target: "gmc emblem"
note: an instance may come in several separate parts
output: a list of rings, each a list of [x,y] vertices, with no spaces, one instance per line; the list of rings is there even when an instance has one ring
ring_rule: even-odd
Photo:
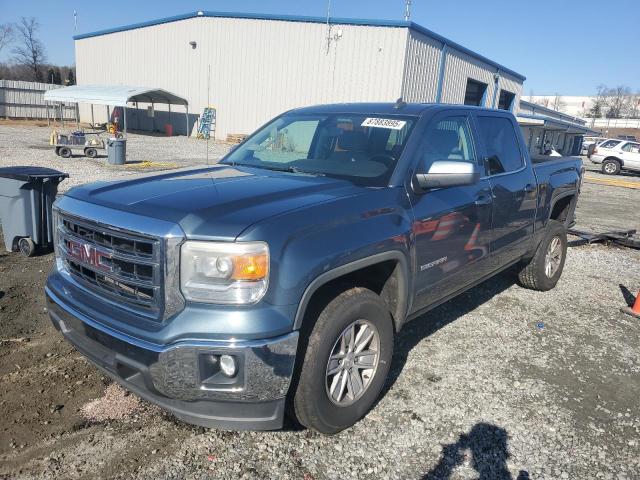
[[[97,269],[107,272],[112,272],[113,269],[111,261],[112,255],[109,253],[103,252],[92,245],[84,242],[72,240],[67,240],[67,246],[68,256],[82,263],[92,266]]]

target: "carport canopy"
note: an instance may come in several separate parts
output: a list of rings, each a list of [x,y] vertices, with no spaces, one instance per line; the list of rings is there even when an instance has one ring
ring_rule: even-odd
[[[169,105],[169,113],[171,113],[170,105],[182,105],[186,108],[187,130],[187,136],[189,131],[188,116],[188,101],[184,98],[160,88],[119,85],[76,85],[57,89],[49,90],[44,93],[44,101],[67,103],[83,103],[99,105],[126,107],[128,103],[136,103],[165,104]],[[124,126],[126,134],[126,110],[125,108],[124,121]]]

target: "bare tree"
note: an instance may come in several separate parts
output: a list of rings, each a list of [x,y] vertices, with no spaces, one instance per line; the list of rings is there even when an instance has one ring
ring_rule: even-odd
[[[609,118],[616,119],[621,118],[627,114],[631,103],[631,92],[629,87],[619,86],[618,87],[612,88],[607,91],[606,98],[606,117]]]
[[[588,110],[587,117],[592,118],[599,118],[603,116],[605,110],[606,104],[606,96],[609,89],[606,85],[601,84],[597,86],[596,91],[596,96],[592,97],[591,101],[592,105]]]
[[[40,26],[37,20],[33,17],[28,18],[22,17],[21,21],[15,27],[17,34],[17,39],[18,45],[13,49],[14,59],[16,63],[26,66],[32,71],[32,79],[39,82],[43,81],[42,69],[42,65],[46,60],[46,55],[44,45],[36,36]]]
[[[0,24],[0,54],[2,50],[12,43],[14,35],[13,29],[10,24]]]
[[[563,98],[557,92],[552,100],[552,104],[550,108],[557,111],[562,112],[563,110],[566,106],[566,102],[564,102]]]

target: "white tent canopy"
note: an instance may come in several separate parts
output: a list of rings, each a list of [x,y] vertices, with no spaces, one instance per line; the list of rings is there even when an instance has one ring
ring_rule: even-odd
[[[186,112],[186,133],[189,137],[189,122],[188,101],[185,99],[165,90],[157,88],[117,85],[77,85],[68,87],[45,91],[44,100],[48,102],[73,103],[77,104],[82,103],[91,104],[91,124],[94,125],[94,118],[93,105],[105,105],[107,109],[107,116],[110,116],[109,106],[123,107],[123,123],[125,135],[127,131],[127,103],[135,103],[136,110],[138,102],[151,104],[153,109],[154,104],[168,104],[169,118],[171,120],[171,105],[184,105]],[[79,125],[78,110],[76,105],[76,124]],[[155,115],[154,117],[154,129],[155,127]]]
[[[174,104],[187,106],[189,101],[163,89],[146,87],[142,87],[118,85],[108,86],[86,85],[76,85],[68,87],[46,91],[44,95],[44,101],[53,101],[67,103],[86,103],[126,107],[128,102],[156,103],[161,104]]]

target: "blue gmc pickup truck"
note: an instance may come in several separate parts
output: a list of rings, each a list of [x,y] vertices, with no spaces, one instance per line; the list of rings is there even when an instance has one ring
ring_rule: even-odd
[[[282,426],[285,409],[306,426],[329,435],[350,427],[368,412],[383,388],[392,356],[395,334],[410,320],[511,266],[524,287],[540,290],[553,289],[562,273],[567,246],[566,229],[572,224],[584,169],[578,158],[531,159],[516,120],[510,112],[463,106],[397,103],[325,105],[291,110],[265,125],[214,166],[178,170],[76,187],[58,199],[54,207],[56,264],[45,286],[53,325],[97,367],[130,390],[192,424],[233,429],[276,429]]]

